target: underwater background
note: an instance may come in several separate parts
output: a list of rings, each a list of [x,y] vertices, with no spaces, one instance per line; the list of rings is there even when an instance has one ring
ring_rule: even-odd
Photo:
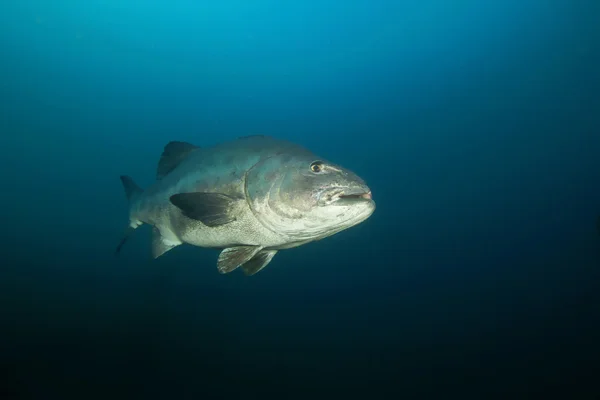
[[[600,2],[593,0],[395,0],[216,1],[8,0],[0,3],[0,219],[0,395],[4,398],[268,398],[458,398],[543,398],[551,392],[572,400],[600,397],[600,290],[600,238],[595,228],[600,205]],[[362,176],[371,188],[378,208],[366,222],[321,241],[281,252],[262,272],[248,278],[239,270],[223,276],[216,271],[217,251],[182,245],[154,261],[150,254],[150,228],[139,229],[118,257],[113,253],[127,224],[127,203],[118,175],[127,174],[143,187],[151,185],[164,144],[174,139],[207,146],[251,134],[265,134],[296,142]]]

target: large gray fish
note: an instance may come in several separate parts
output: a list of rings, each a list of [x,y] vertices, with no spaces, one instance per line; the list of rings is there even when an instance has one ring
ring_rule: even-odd
[[[153,226],[152,254],[155,259],[177,246],[186,243],[201,247],[223,249],[218,258],[217,266],[220,273],[228,273],[240,266],[246,275],[253,275],[268,265],[279,250],[291,248],[327,237],[358,224],[367,219],[376,209],[370,190],[363,180],[351,171],[317,156],[301,146],[271,137],[258,135],[248,136],[207,148],[201,148],[188,143],[174,141],[165,146],[157,170],[157,181],[145,190],[139,188],[129,176],[120,176],[130,205],[128,229],[117,249],[118,253],[132,231],[145,223]]]

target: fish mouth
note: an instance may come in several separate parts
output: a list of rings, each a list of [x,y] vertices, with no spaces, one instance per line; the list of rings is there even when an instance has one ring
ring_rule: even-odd
[[[355,193],[344,193],[339,195],[339,199],[354,200],[372,200],[372,195],[371,191],[361,191],[363,192]]]
[[[330,204],[343,205],[347,205],[352,203],[373,201],[371,191],[367,188],[338,188],[327,194],[325,197],[328,201],[326,202]]]

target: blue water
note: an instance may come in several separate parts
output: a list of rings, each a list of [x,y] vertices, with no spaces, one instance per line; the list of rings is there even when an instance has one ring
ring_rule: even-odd
[[[600,2],[591,0],[415,1],[266,1],[6,0],[0,4],[0,201],[2,265],[0,269],[0,393],[7,398],[91,398],[121,394],[131,398],[343,398],[354,394],[367,398],[539,398],[550,392],[571,400],[600,397],[597,381],[599,322],[600,239],[594,225],[600,209]],[[150,229],[137,231],[118,258],[113,255],[127,221],[127,205],[118,175],[129,174],[142,186],[151,185],[163,145],[174,139],[206,146],[250,134],[266,134],[297,142],[361,175],[371,187],[378,209],[368,221],[323,241],[279,253],[261,273],[248,278],[239,271],[221,276],[216,270],[217,251],[182,245],[154,261],[150,255]]]

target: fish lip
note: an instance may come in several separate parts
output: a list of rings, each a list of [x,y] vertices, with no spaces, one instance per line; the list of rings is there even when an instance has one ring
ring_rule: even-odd
[[[354,187],[356,188],[336,188],[331,196],[333,203],[343,200],[347,203],[349,201],[358,201],[356,202],[365,201],[372,201],[372,194],[370,189],[368,188]]]
[[[360,190],[362,191],[358,191],[350,193],[346,192],[342,193],[339,197],[341,199],[354,199],[358,200],[362,199],[367,200],[372,200],[372,193],[369,189],[368,191]]]
[[[328,188],[319,193],[318,198],[318,202],[320,206],[334,205],[343,206],[349,206],[355,203],[375,203],[373,202],[371,190],[367,187],[354,186],[356,187],[334,187]]]

